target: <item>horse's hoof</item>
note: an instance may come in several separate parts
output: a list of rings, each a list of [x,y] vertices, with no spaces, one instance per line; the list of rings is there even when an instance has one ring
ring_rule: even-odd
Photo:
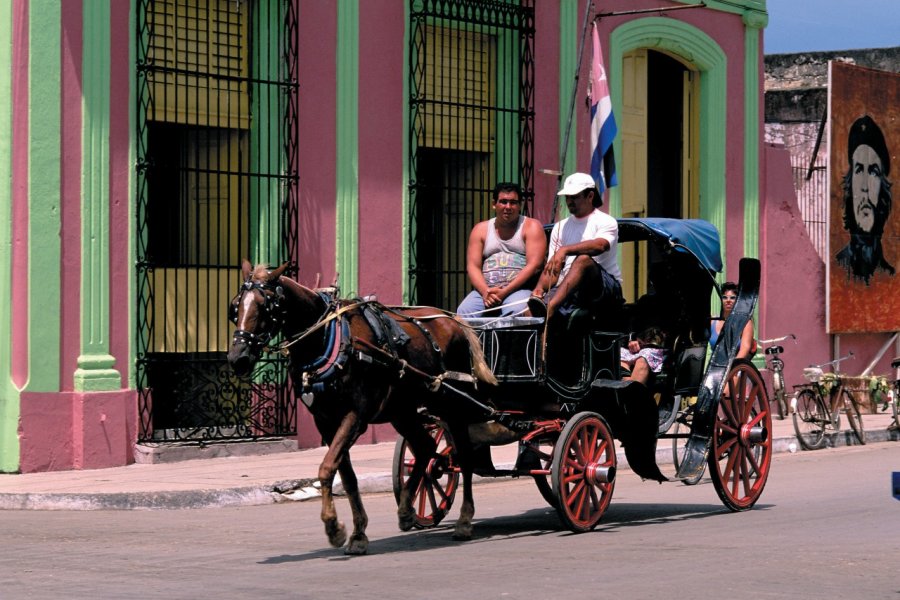
[[[468,541],[472,539],[473,531],[473,527],[470,525],[460,525],[458,524],[455,529],[452,538],[457,541]]]
[[[415,514],[411,511],[409,512],[398,512],[398,526],[401,531],[409,531],[414,527],[415,523]]]
[[[333,547],[339,548],[344,546],[347,540],[347,536],[345,527],[342,523],[338,523],[336,527],[331,530],[327,531],[329,542]]]
[[[368,538],[364,535],[360,535],[352,537],[348,546],[345,550],[345,555],[363,555],[367,554],[368,542]]]

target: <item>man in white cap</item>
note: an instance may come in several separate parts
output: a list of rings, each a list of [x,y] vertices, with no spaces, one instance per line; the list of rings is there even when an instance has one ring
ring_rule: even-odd
[[[589,174],[577,172],[567,177],[558,195],[564,197],[571,216],[555,224],[551,234],[546,265],[528,303],[530,315],[548,319],[558,312],[564,315],[569,314],[576,308],[599,308],[622,305],[621,274],[617,261],[618,224],[614,218],[600,210],[602,198],[593,179]]]

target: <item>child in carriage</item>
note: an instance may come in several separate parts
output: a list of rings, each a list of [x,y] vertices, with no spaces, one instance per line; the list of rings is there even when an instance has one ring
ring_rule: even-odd
[[[649,327],[634,339],[630,340],[620,351],[620,362],[624,380],[632,380],[647,385],[652,373],[659,373],[662,369],[667,353],[665,346],[665,333],[659,327]]]

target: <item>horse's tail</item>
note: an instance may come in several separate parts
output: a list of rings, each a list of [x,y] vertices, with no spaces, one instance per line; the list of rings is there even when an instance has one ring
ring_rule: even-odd
[[[469,346],[473,372],[476,378],[481,381],[491,385],[497,385],[497,381],[493,373],[488,366],[484,354],[481,344],[475,334],[470,327],[458,317],[454,317],[465,335]]]

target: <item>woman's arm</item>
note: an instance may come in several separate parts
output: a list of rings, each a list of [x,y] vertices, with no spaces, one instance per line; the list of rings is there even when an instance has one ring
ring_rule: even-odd
[[[755,344],[754,337],[754,328],[752,318],[746,324],[742,332],[740,346],[736,358],[747,358],[752,353]]]

